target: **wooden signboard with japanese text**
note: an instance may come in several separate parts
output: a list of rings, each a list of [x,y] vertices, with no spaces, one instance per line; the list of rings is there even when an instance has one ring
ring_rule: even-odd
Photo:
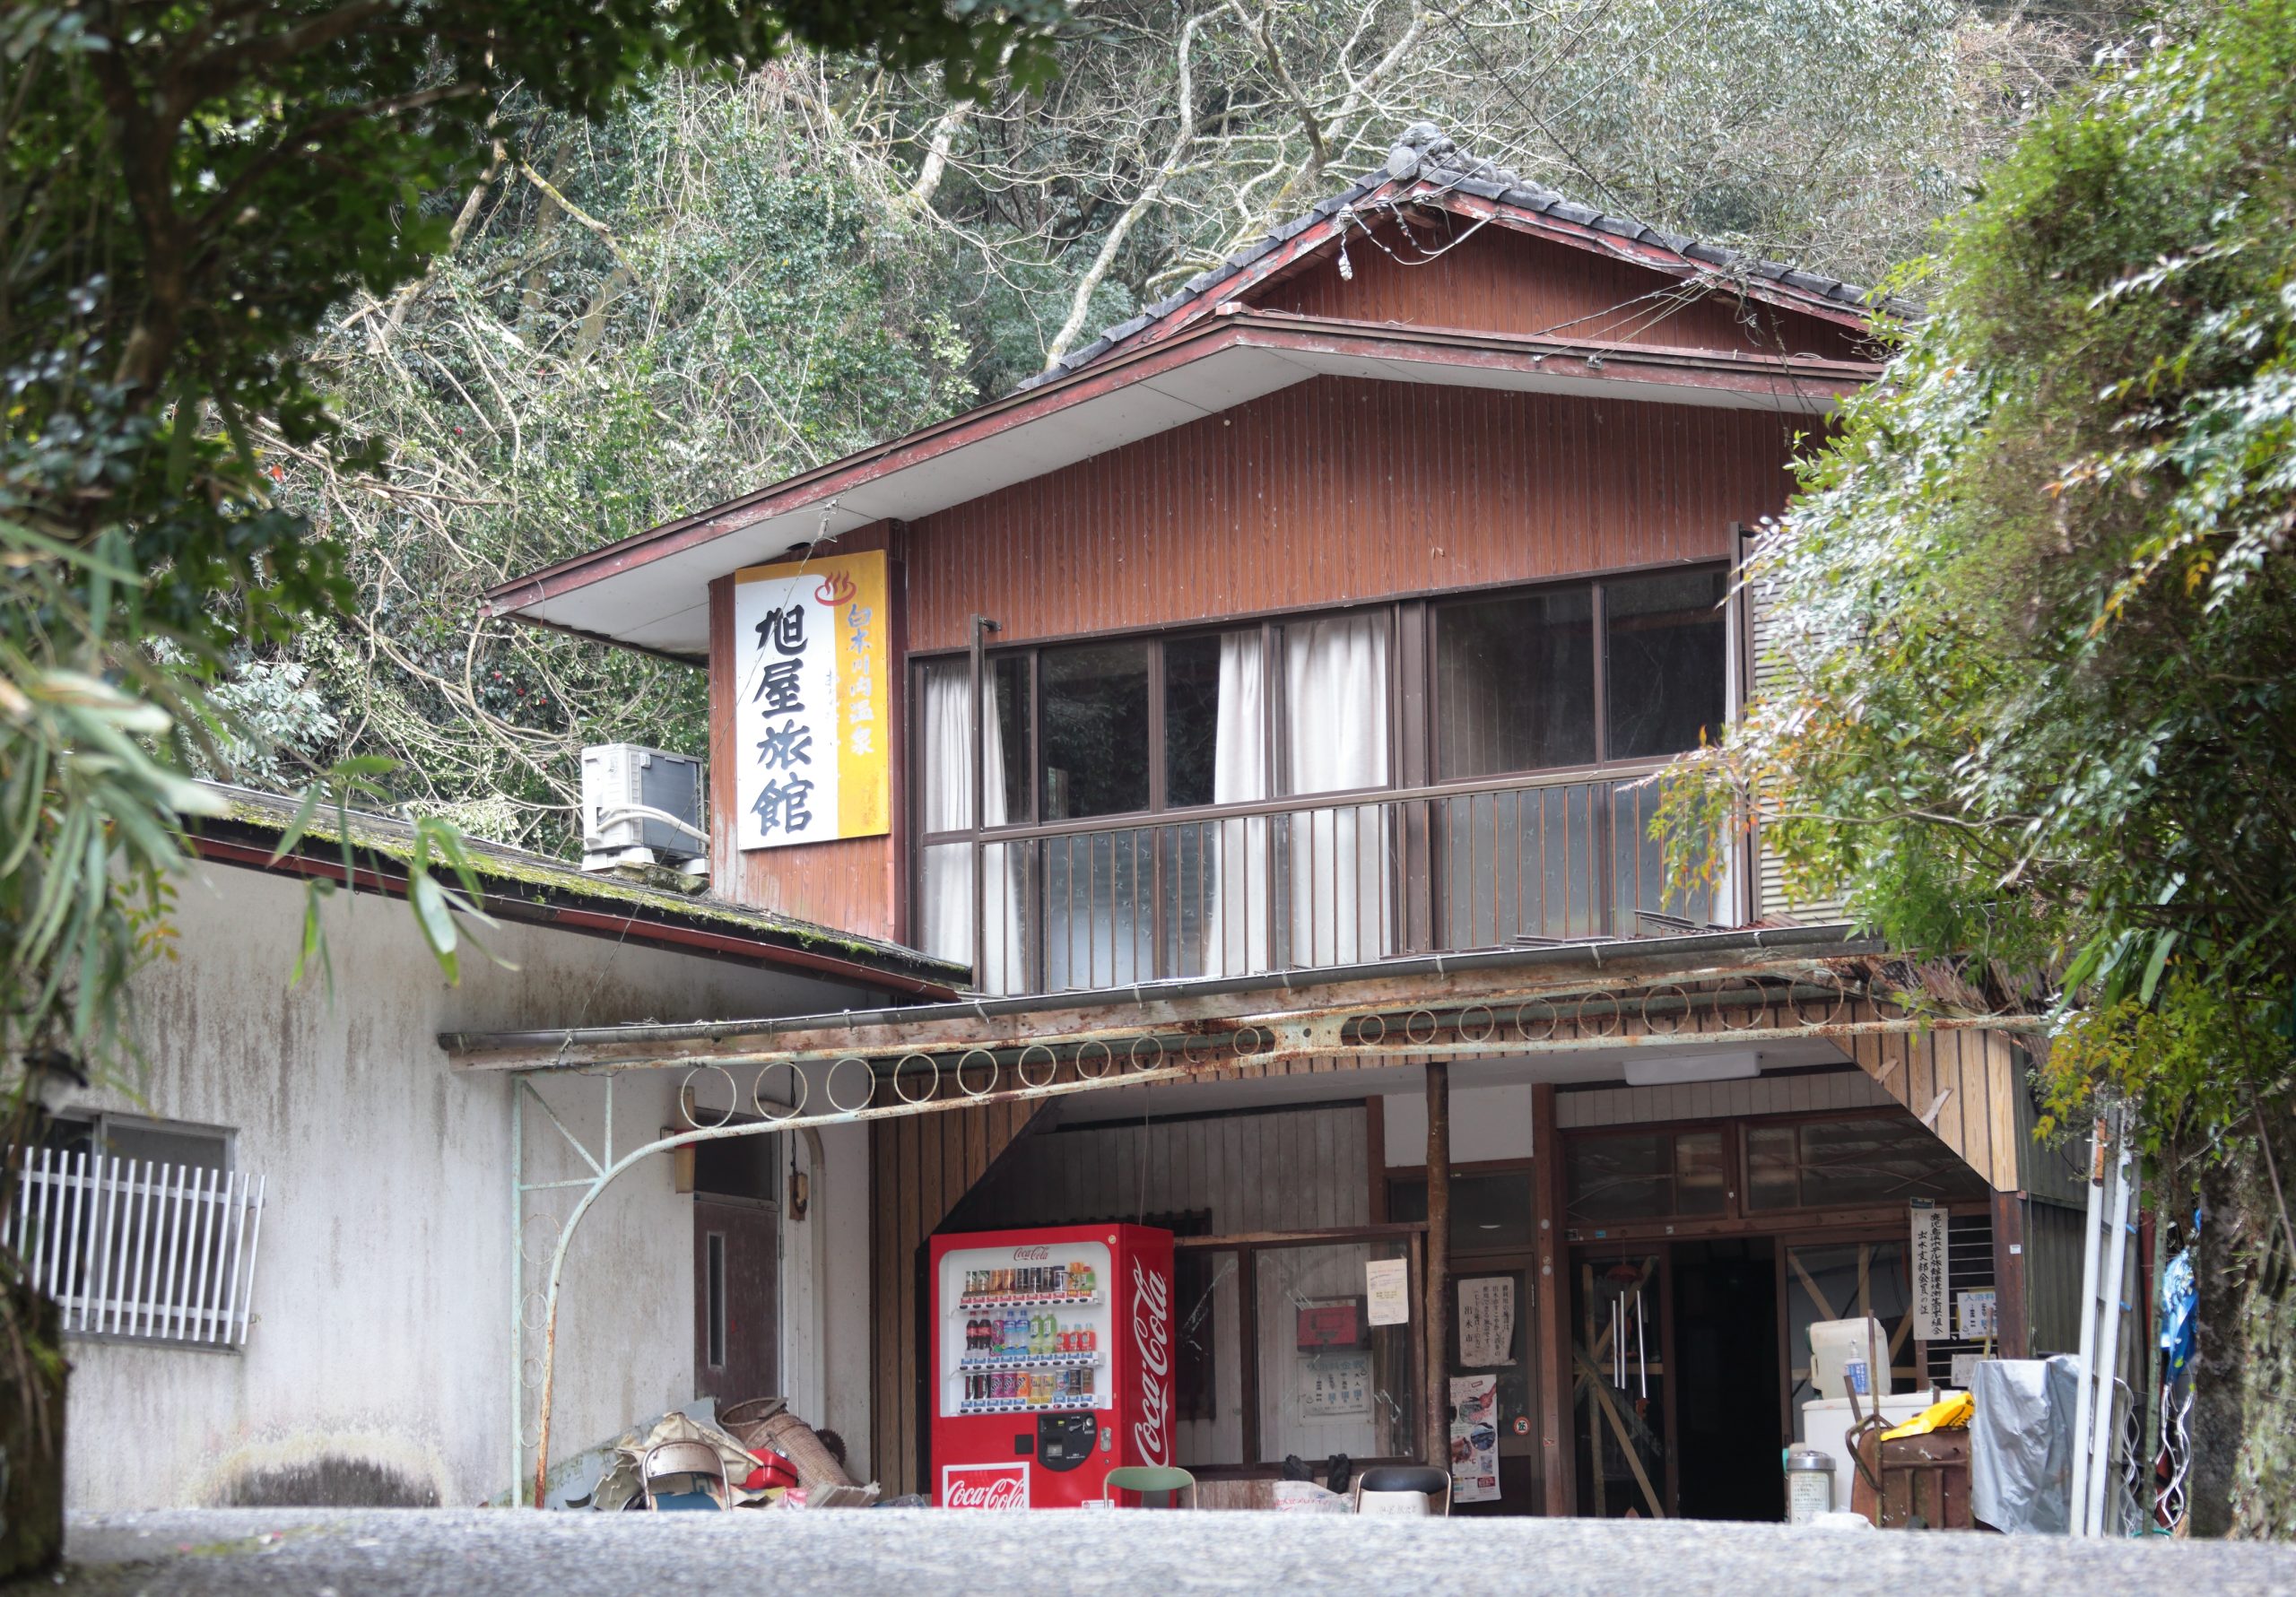
[[[756,850],[886,834],[891,821],[887,556],[879,551],[741,569],[734,577],[735,761],[739,847]]]

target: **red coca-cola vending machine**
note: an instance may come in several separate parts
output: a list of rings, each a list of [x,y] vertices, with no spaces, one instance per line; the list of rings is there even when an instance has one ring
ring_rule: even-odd
[[[1012,1509],[1072,1507],[1101,1498],[1107,1471],[1121,1465],[1172,1463],[1172,1236],[1165,1230],[1126,1225],[1097,1225],[935,1237],[929,1244],[933,1319],[931,1441],[934,1502],[942,1507]]]

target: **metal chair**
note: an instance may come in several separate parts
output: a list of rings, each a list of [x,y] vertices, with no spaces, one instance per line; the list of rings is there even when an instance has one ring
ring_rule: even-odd
[[[1361,1513],[1361,1501],[1365,1492],[1421,1493],[1430,1499],[1431,1514],[1448,1517],[1451,1508],[1452,1478],[1448,1471],[1430,1466],[1387,1465],[1367,1468],[1353,1481],[1351,1506],[1356,1513]]]
[[[724,1462],[717,1448],[705,1441],[673,1440],[657,1444],[645,1454],[640,1468],[641,1488],[649,1511],[715,1511],[728,1508],[730,1498]]]
[[[1103,1501],[1111,1507],[1118,1506],[1113,1494],[1120,1490],[1142,1494],[1161,1493],[1172,1499],[1163,1506],[1178,1508],[1177,1495],[1184,1489],[1187,1494],[1187,1507],[1192,1510],[1197,1506],[1196,1483],[1192,1474],[1185,1469],[1169,1466],[1120,1466],[1110,1470],[1105,1479]]]

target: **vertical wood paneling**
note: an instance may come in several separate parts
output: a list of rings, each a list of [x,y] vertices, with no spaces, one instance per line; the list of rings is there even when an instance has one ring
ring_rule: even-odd
[[[962,647],[971,613],[996,618],[1001,643],[1195,621],[1665,561],[1729,558],[1731,522],[1751,523],[1784,508],[1795,419],[1770,413],[1321,378],[929,516],[906,528],[909,646],[919,650]]]
[[[870,1131],[872,1194],[872,1466],[889,1496],[928,1488],[917,1469],[928,1418],[918,1411],[921,1310],[917,1291],[925,1240],[940,1227],[951,1210],[1048,1109],[1026,1104],[1003,1102],[877,1123]],[[945,1083],[941,1096],[954,1096],[954,1086]]]
[[[1063,1130],[1031,1140],[973,1193],[941,1228],[990,1229],[1209,1211],[1214,1234],[1351,1226],[1368,1223],[1371,1213],[1367,1114],[1361,1102],[1300,1109],[1152,1123],[1126,1120]]]
[[[1855,358],[1856,342],[1848,332],[1819,318],[1740,300],[1722,291],[1679,304],[1676,280],[1615,258],[1492,225],[1434,259],[1406,266],[1358,238],[1348,251],[1353,275],[1343,279],[1333,257],[1244,296],[1255,308],[1316,317],[1697,349],[1822,353],[1832,358]],[[1407,242],[1382,230],[1387,242],[1410,259],[1418,254]]]

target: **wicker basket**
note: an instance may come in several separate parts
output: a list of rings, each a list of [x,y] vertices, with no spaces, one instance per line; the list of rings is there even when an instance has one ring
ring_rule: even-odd
[[[788,1458],[798,1472],[801,1484],[809,1489],[820,1486],[851,1486],[855,1484],[822,1444],[813,1428],[787,1410],[785,1400],[779,1398],[752,1399],[729,1407],[719,1414],[719,1425],[746,1448],[770,1450]]]

